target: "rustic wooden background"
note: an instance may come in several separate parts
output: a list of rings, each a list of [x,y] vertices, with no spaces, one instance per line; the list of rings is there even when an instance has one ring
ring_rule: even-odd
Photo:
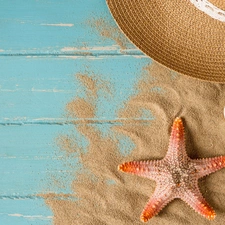
[[[131,44],[126,39],[118,30],[108,10],[105,0],[0,0],[0,126],[0,224],[5,225],[44,225],[52,223],[52,212],[46,205],[40,194],[52,192],[57,193],[70,193],[70,185],[73,178],[68,171],[72,168],[62,159],[64,154],[59,148],[56,141],[58,135],[69,133],[72,128],[71,120],[65,112],[66,104],[76,96],[84,96],[84,88],[74,76],[79,73],[94,74],[100,78],[109,81],[112,87],[113,97],[105,98],[103,93],[99,93],[99,102],[95,121],[116,119],[116,112],[126,99],[135,92],[134,88],[142,68],[151,61]],[[62,179],[65,185],[52,185],[54,179]],[[72,170],[76,170],[76,163],[71,158],[71,162],[74,166]],[[124,141],[123,147],[130,144]],[[82,145],[85,149],[85,139]],[[105,129],[103,124],[101,129]]]

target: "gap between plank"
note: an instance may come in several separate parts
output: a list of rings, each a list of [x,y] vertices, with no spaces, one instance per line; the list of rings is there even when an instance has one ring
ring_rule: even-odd
[[[67,119],[69,120],[63,119],[45,119],[39,120],[41,119],[22,121],[16,121],[18,120],[12,121],[0,121],[0,126],[13,126],[32,125],[72,125],[93,124],[97,124],[102,125],[106,124],[121,125],[125,122],[130,124],[134,123],[134,124],[138,122],[147,123],[153,120],[152,118],[126,118],[106,119],[98,119],[89,118],[85,119]]]

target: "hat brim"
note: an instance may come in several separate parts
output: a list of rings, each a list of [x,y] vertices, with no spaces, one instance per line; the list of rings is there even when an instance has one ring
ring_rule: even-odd
[[[167,67],[180,73],[204,80],[218,82],[225,82],[225,23],[212,18],[198,9],[188,1],[178,0],[174,0],[170,1],[166,0],[106,0],[109,8],[114,18],[118,25],[127,37],[143,52],[154,60]]]

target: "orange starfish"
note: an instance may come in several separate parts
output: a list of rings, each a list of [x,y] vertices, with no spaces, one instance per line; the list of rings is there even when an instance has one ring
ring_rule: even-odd
[[[151,218],[159,213],[159,211],[171,201],[176,198],[180,198],[184,201],[197,212],[208,219],[211,220],[215,218],[215,212],[206,201],[200,192],[198,185],[198,179],[225,167],[225,156],[203,159],[192,159],[187,156],[185,146],[184,127],[181,118],[176,118],[173,124],[168,150],[166,156],[160,160],[143,161],[135,162],[137,161],[123,163],[119,166],[119,170],[151,179],[155,180],[157,185],[154,193],[141,214],[141,221],[146,222]]]

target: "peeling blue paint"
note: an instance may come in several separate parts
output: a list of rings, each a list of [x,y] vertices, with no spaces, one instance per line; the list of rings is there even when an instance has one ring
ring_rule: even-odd
[[[106,181],[107,185],[115,185],[116,183],[116,181],[111,179],[110,179]]]
[[[151,111],[147,109],[142,109],[141,114],[142,118],[148,120],[155,120],[155,118]]]
[[[158,86],[154,86],[156,87],[152,87],[151,90],[153,92],[160,93],[164,93],[165,92],[163,88]]]
[[[118,138],[119,142],[118,147],[121,154],[121,155],[126,156],[127,156],[134,150],[135,146],[134,142],[130,139],[130,137],[123,135],[119,135]]]

